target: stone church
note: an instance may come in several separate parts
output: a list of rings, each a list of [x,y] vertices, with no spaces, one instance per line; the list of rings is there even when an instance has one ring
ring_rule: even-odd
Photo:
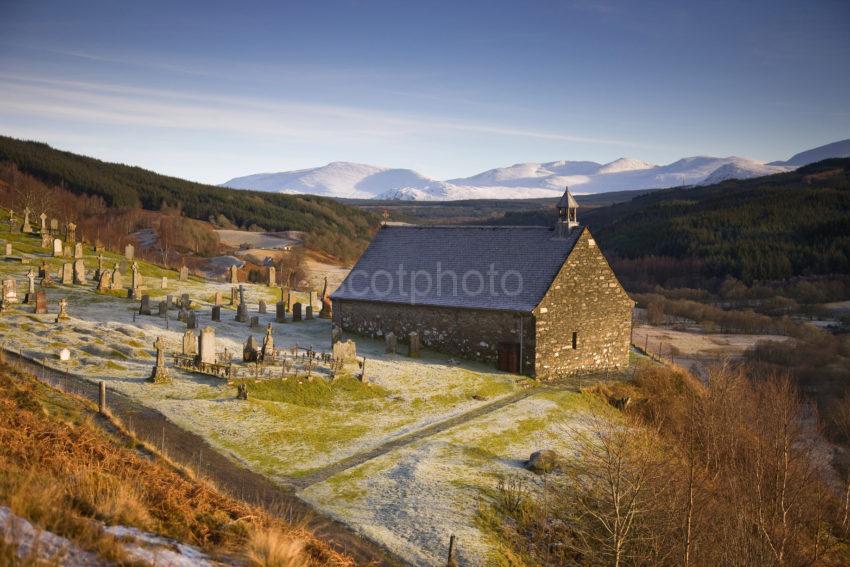
[[[429,226],[389,225],[383,226],[333,297],[333,322],[345,331],[378,338],[391,332],[403,342],[411,332],[417,332],[424,347],[454,355],[493,363],[500,369],[547,379],[560,376],[622,368],[628,364],[633,305],[587,228],[577,223],[577,203],[568,189],[557,204],[557,218],[552,227],[501,226]]]

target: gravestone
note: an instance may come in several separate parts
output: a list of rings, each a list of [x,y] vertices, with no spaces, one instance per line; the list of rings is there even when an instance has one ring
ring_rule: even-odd
[[[221,291],[216,291],[215,294],[214,301],[214,305],[217,306],[221,306],[222,304],[222,295]]]
[[[62,257],[63,253],[63,243],[61,239],[55,238],[53,241],[53,257]]]
[[[112,274],[109,270],[105,270],[101,272],[101,274],[98,283],[97,291],[102,292],[106,292],[112,288]]]
[[[24,220],[21,231],[24,233],[29,234],[33,232],[32,227],[30,223],[30,217],[31,211],[27,206],[24,211]]]
[[[187,329],[197,329],[197,316],[196,311],[190,310],[187,315],[186,319]]]
[[[324,282],[322,294],[320,298],[321,305],[321,309],[319,314],[319,318],[326,319],[332,319],[332,302],[328,293],[328,284],[327,277],[325,277]]]
[[[45,232],[46,233],[42,233],[42,237],[41,248],[46,249],[50,248],[52,240],[49,234]]]
[[[171,309],[173,305],[173,296],[171,295],[166,295],[165,302],[167,311]]]
[[[47,314],[47,302],[46,295],[44,291],[37,291],[35,297],[35,314]]]
[[[305,319],[308,320],[312,320],[313,318],[313,309],[311,305],[307,305],[305,309]]]
[[[187,266],[183,265],[180,270],[179,276],[179,280],[182,281],[188,281],[189,271]]]
[[[258,362],[260,348],[256,340],[253,335],[250,335],[243,348],[243,362]]]
[[[186,309],[190,309],[191,307],[191,302],[190,297],[188,293],[185,293],[181,294],[181,307],[182,307]]]
[[[186,323],[188,323],[188,319],[189,311],[186,309],[181,307],[178,313],[177,320]]]
[[[238,276],[238,271],[237,267],[234,265],[229,267],[229,280],[231,284],[235,284],[239,283]]]
[[[68,348],[64,348],[59,351],[59,360],[65,362],[69,361],[71,357],[71,354],[69,349]]]
[[[54,235],[58,233],[59,229],[59,223],[58,219],[54,218],[53,217],[50,221],[50,233]]]
[[[279,323],[286,323],[286,305],[284,301],[281,301],[276,304],[276,321]]]
[[[2,281],[3,300],[6,305],[18,302],[17,289],[17,283],[15,279],[9,278]]]
[[[74,280],[73,277],[73,266],[70,262],[63,263],[62,272],[62,285],[72,285]]]
[[[82,285],[87,283],[86,276],[86,270],[84,260],[78,258],[74,263],[74,269],[73,276],[75,284]]]
[[[70,319],[70,318],[67,312],[67,301],[65,298],[61,298],[58,303],[59,307],[59,311],[56,318],[56,323],[62,322]]]
[[[46,234],[47,230],[47,222],[46,222],[48,217],[46,213],[42,212],[39,216],[40,221],[40,231],[42,234]]]
[[[138,264],[134,261],[131,267],[132,278],[131,279],[131,289],[135,291],[135,290],[140,289],[143,285],[142,277],[139,270]]]
[[[416,332],[410,332],[408,338],[409,341],[408,346],[408,357],[419,358],[421,354],[421,346],[419,334]]]
[[[165,383],[170,382],[170,377],[165,366],[165,343],[162,337],[158,337],[153,346],[156,350],[156,362],[149,379],[151,382],[158,383]]]
[[[244,322],[248,322],[248,306],[245,301],[244,294],[244,287],[240,285],[238,289],[239,293],[239,304],[237,310],[236,321],[246,323]]]
[[[140,304],[139,313],[141,315],[151,315],[150,299],[150,295],[144,294],[146,295],[142,295]]]
[[[168,279],[166,276],[162,276],[161,279],[161,289],[167,289],[168,287]]]
[[[208,326],[201,330],[198,339],[198,354],[196,359],[198,363],[213,364],[216,362],[216,344],[215,329]]]
[[[28,282],[28,294],[35,294],[35,284],[36,274],[33,268],[31,268],[26,275]]]
[[[70,246],[71,245],[66,244],[64,247],[63,252],[63,257],[67,258],[71,258],[72,256],[72,250]]]
[[[213,321],[220,322],[221,320],[221,306],[216,305],[212,307],[212,313],[211,317]]]
[[[75,259],[79,259],[83,257],[83,244],[79,242],[75,244],[74,251],[74,257]]]
[[[165,301],[161,301],[159,302],[158,303],[158,315],[161,317],[166,317],[168,309],[167,308],[167,304]]]
[[[253,328],[259,328],[259,317],[257,316],[251,316],[250,321],[250,327]]]
[[[261,314],[266,314],[267,312],[267,305],[265,301],[264,300],[260,300],[258,306],[258,312]]]
[[[186,330],[183,337],[182,355],[188,355],[193,356],[197,354],[197,339],[195,335],[191,330]]]
[[[385,346],[386,344],[385,352],[389,354],[395,354],[397,351],[397,338],[395,334],[389,331],[385,336]]]
[[[67,240],[71,243],[76,243],[76,231],[77,225],[72,222],[67,224],[66,230],[67,236]]]
[[[332,355],[335,361],[343,364],[356,361],[356,343],[352,340],[348,340],[346,341],[337,341],[332,348]]]
[[[133,261],[134,259],[134,246],[131,244],[127,244],[125,247],[124,257],[129,261]]]
[[[237,306],[239,302],[238,292],[238,288],[236,287],[232,287],[231,290],[231,294],[230,305],[233,306]]]
[[[95,273],[95,277],[94,275],[95,280],[99,281],[102,273],[103,271],[103,255],[99,253],[97,260],[97,267]]]
[[[268,268],[268,277],[267,282],[268,286],[273,287],[276,285],[276,269],[273,265]]]
[[[118,263],[116,263],[112,272],[111,279],[111,285],[110,289],[115,290],[119,290],[123,289],[123,277],[119,267]]]
[[[292,307],[292,318],[293,322],[300,322],[302,319],[302,305],[300,302],[296,302]]]
[[[11,243],[6,243],[5,246],[5,256],[12,256],[13,254],[13,247]]]
[[[272,335],[273,331],[272,325],[273,324],[269,323],[266,329],[266,333],[263,340],[261,351],[261,355],[263,360],[269,359],[273,359],[275,355],[274,339]]]

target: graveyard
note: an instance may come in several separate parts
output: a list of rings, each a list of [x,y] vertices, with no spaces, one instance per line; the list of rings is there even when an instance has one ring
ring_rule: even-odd
[[[370,339],[341,336],[323,311],[320,290],[284,290],[261,283],[241,283],[234,272],[221,281],[210,281],[133,258],[132,249],[120,254],[83,243],[55,243],[36,234],[0,232],[6,251],[0,270],[4,286],[0,335],[2,347],[49,367],[98,382],[162,413],[171,422],[204,438],[219,451],[248,468],[270,478],[325,513],[340,519],[414,564],[430,564],[443,553],[451,531],[461,537],[457,555],[470,558],[497,552],[498,541],[490,541],[476,524],[474,502],[485,495],[503,474],[527,474],[522,465],[530,453],[553,442],[558,426],[595,407],[591,397],[570,390],[569,385],[542,386],[531,379],[427,350],[410,353],[410,338]]]

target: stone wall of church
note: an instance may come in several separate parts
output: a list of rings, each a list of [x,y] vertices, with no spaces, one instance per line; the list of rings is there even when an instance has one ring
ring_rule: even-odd
[[[543,379],[579,373],[620,369],[628,365],[631,332],[633,303],[622,287],[587,229],[582,233],[549,290],[534,312],[536,324],[535,375]]]
[[[430,306],[346,300],[335,300],[333,306],[333,320],[343,331],[377,338],[384,337],[389,331],[396,335],[400,344],[406,343],[409,332],[419,332],[423,347],[468,359],[472,359],[495,364],[498,359],[498,343],[503,342],[519,342],[520,321],[516,313],[499,311],[437,307]],[[530,315],[523,320],[523,352],[525,374],[531,374],[534,366],[534,325]],[[399,346],[399,352],[406,353],[406,347]]]

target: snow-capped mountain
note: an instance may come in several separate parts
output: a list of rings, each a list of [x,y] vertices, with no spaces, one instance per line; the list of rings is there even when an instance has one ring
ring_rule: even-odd
[[[567,185],[576,193],[595,193],[717,183],[729,179],[742,179],[784,172],[809,163],[830,157],[850,156],[850,139],[796,154],[786,162],[772,162],[768,164],[747,158],[698,156],[683,158],[667,165],[656,165],[632,158],[624,157],[605,164],[589,161],[560,161],[541,163],[521,163],[485,171],[470,177],[439,181],[409,169],[395,169],[345,162],[333,162],[321,167],[287,172],[259,174],[235,178],[223,184],[228,187],[292,193],[305,193],[332,197],[413,200],[506,199],[554,197],[560,196]]]

